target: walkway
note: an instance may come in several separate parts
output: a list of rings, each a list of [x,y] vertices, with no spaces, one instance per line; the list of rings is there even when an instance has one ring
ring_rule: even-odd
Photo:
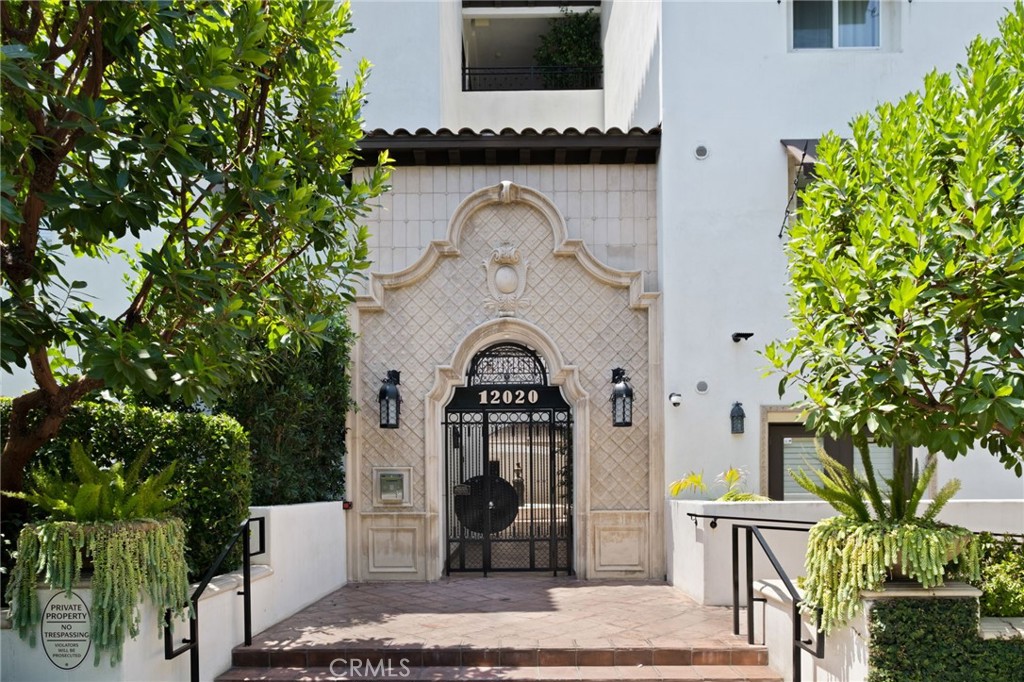
[[[255,637],[252,647],[238,647],[233,655],[236,667],[220,680],[269,679],[368,679],[362,671],[338,668],[350,661],[388,662],[394,664],[396,678],[400,660],[415,671],[408,679],[678,679],[779,680],[766,666],[767,655],[763,647],[749,647],[743,637],[733,636],[731,608],[700,606],[665,583],[590,582],[532,574],[457,577],[433,583],[381,583],[348,585]],[[376,669],[371,677],[387,678]],[[327,674],[333,660],[335,675]]]

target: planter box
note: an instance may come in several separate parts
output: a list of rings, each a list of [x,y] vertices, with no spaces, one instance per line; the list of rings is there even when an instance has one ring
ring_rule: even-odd
[[[260,632],[345,584],[347,580],[345,515],[340,501],[319,503],[251,508],[249,516],[266,518],[266,554],[253,557],[252,580],[253,633]],[[37,635],[36,647],[32,647],[4,622],[0,631],[0,678],[5,682],[47,682],[69,680],[80,682],[184,682],[189,680],[189,653],[169,661],[164,660],[164,643],[162,637],[163,614],[144,601],[140,608],[140,630],[138,638],[125,642],[123,660],[113,668],[106,656],[94,667],[92,649],[74,670],[63,670],[51,661]],[[231,666],[231,649],[243,641],[242,600],[237,594],[242,585],[240,572],[215,577],[199,602],[200,618],[200,679],[212,679]],[[91,612],[92,594],[87,583],[76,587],[74,591]],[[175,648],[188,633],[187,623],[183,621],[174,625]],[[58,590],[41,589],[40,596],[43,607]],[[71,653],[63,652],[66,657],[59,659],[65,665]]]
[[[861,593],[865,602],[863,611],[845,627],[836,629],[825,639],[825,658],[818,659],[805,652],[801,652],[801,681],[828,682],[844,682],[867,679],[870,665],[868,617],[874,604],[878,599],[898,599],[979,598],[981,591],[962,583],[948,583],[942,586],[926,589],[908,584],[888,584],[882,591]],[[786,679],[791,680],[793,676],[792,649],[791,599],[779,580],[761,580],[755,582],[755,594],[765,599],[763,620],[755,617],[755,625],[763,624],[763,631],[755,631],[755,642],[763,641],[769,652],[769,665]],[[802,629],[805,638],[814,638],[808,618],[804,618]]]
[[[187,656],[165,662],[162,634],[163,616],[146,600],[140,606],[140,631],[137,639],[125,641],[122,661],[112,668],[108,654],[102,656],[98,665],[94,665],[95,651],[91,641],[81,641],[81,633],[88,631],[88,623],[78,606],[83,606],[88,618],[92,619],[92,592],[88,582],[74,588],[71,600],[64,600],[64,591],[40,588],[37,592],[45,616],[36,633],[36,643],[34,647],[19,637],[16,631],[9,628],[6,612],[0,637],[0,656],[3,680],[13,682],[41,682],[71,680],[78,682],[161,682],[188,679],[189,665]],[[54,608],[45,609],[52,599]]]

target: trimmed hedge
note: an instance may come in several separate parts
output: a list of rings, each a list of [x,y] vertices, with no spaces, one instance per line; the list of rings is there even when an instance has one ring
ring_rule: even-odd
[[[1024,668],[1024,639],[982,640],[978,633],[978,600],[962,599],[887,599],[876,602],[869,616],[870,641],[868,682],[934,682],[945,680],[960,682],[1002,682],[1019,678]]]
[[[66,473],[70,472],[69,451],[71,441],[76,438],[90,449],[93,460],[104,467],[116,460],[131,461],[147,446],[153,447],[143,475],[157,472],[174,460],[178,461],[175,475],[183,500],[175,512],[187,525],[187,559],[192,578],[201,576],[211,565],[236,528],[248,515],[251,493],[251,478],[248,440],[241,426],[230,417],[163,412],[144,407],[107,403],[80,403],[74,406],[55,439],[42,448],[32,460],[31,467],[45,466]],[[5,428],[9,421],[11,402],[10,398],[0,398],[0,422]],[[236,568],[241,562],[240,547],[222,566],[222,572]]]
[[[350,397],[349,350],[354,338],[344,318],[333,320],[319,346],[305,346],[297,352],[287,348],[266,352],[268,358],[264,375],[257,381],[236,385],[213,409],[235,417],[249,435],[253,472],[253,505],[293,504],[343,499],[345,491],[346,415],[353,405]]]

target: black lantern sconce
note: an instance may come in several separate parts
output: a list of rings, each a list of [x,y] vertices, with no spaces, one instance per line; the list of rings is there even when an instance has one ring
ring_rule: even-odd
[[[401,400],[398,386],[400,382],[400,372],[396,370],[388,370],[386,378],[382,380],[382,385],[379,391],[378,396],[380,411],[380,428],[395,429],[399,427],[400,406]]]
[[[625,369],[615,367],[612,371],[612,378],[613,388],[611,398],[613,422],[614,427],[627,427],[632,426],[632,408],[634,395],[632,386],[628,383],[629,379],[625,374]]]
[[[745,413],[740,402],[735,402],[730,412],[731,434],[740,434],[744,433],[744,427]]]

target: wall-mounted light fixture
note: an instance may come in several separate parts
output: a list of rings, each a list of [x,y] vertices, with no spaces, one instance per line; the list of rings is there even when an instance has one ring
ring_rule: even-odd
[[[740,402],[735,402],[730,412],[731,434],[740,434],[744,433],[744,427],[745,413]]]
[[[611,398],[613,422],[614,427],[627,427],[632,425],[632,407],[634,394],[632,386],[628,383],[629,379],[625,374],[625,369],[615,367],[612,371],[612,378],[613,388]]]
[[[378,396],[380,411],[380,428],[396,429],[399,427],[401,398],[398,387],[400,383],[400,372],[396,370],[388,370],[387,375],[382,381],[382,385],[379,391]]]
[[[734,332],[731,336],[733,342],[736,343],[740,342],[742,340],[748,340],[755,334],[751,332]]]

